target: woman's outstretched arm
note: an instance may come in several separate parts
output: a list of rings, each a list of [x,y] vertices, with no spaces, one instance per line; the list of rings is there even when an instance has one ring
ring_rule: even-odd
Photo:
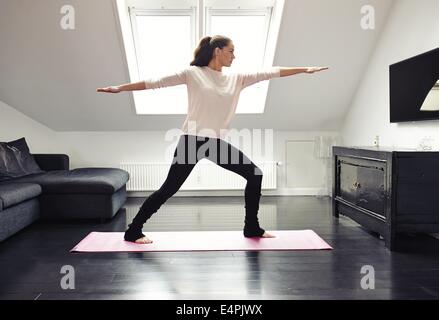
[[[144,81],[139,81],[141,82],[132,83],[128,83],[117,86],[112,86],[101,88],[97,88],[97,92],[117,93],[118,93],[122,91],[144,90],[146,89],[146,86]]]
[[[304,73],[311,73],[318,72],[324,70],[329,69],[329,67],[297,67],[291,68],[283,67],[279,67],[280,69],[280,77],[290,76],[295,74]]]
[[[97,88],[97,92],[102,92],[117,93],[123,91],[145,90],[148,89],[157,89],[166,87],[179,85],[187,83],[186,78],[186,74],[190,68],[186,68],[162,77],[151,79],[146,79],[142,81],[134,83],[128,83],[117,86],[113,86],[102,88]]]

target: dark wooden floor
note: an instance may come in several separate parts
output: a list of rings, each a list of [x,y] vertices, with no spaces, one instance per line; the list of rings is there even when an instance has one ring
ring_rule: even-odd
[[[407,251],[403,252],[390,252],[384,246],[384,242],[348,218],[343,216],[338,220],[332,218],[330,197],[261,197],[260,220],[261,226],[268,230],[312,229],[331,245],[335,250],[313,251],[276,251],[246,252],[242,251],[206,252],[106,253],[68,253],[71,249],[91,231],[124,231],[142,203],[143,198],[129,198],[125,206],[114,219],[102,224],[98,221],[50,222],[37,222],[0,244],[0,299],[222,299],[417,299],[439,299],[439,240],[429,236],[406,236]],[[145,225],[144,231],[219,230],[242,230],[244,215],[244,199],[240,197],[172,197]],[[63,290],[59,284],[63,276],[60,272],[63,265],[72,265],[75,271],[75,290]],[[364,290],[361,286],[361,268],[365,265],[373,266],[375,273],[375,289]]]

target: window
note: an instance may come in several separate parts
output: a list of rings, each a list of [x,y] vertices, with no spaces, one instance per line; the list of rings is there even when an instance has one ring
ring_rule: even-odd
[[[272,8],[251,10],[236,9],[224,10],[216,10],[212,8],[207,8],[206,13],[206,20],[207,34],[224,34],[231,38],[234,44],[236,58],[232,64],[231,69],[242,72],[245,71],[254,71],[264,66],[264,57],[266,49],[268,29]],[[262,81],[248,87],[241,92],[237,108],[236,113],[263,113],[268,87],[268,81]]]
[[[141,10],[130,7],[130,17],[134,38],[137,67],[139,73],[138,78],[142,80],[166,75],[184,68],[190,60],[194,44],[193,28],[195,16],[195,10]],[[183,114],[187,112],[187,97],[186,86],[181,85],[151,90],[146,90],[134,92],[134,100],[138,114]]]
[[[273,58],[283,5],[283,0],[237,0],[233,1],[215,0],[183,0],[176,2],[165,0],[116,0],[131,82],[160,77],[188,67],[193,58],[193,52],[200,39],[206,35],[222,34],[231,38],[234,42],[236,58],[230,68],[224,68],[224,72],[235,72],[256,71],[273,65]],[[133,91],[133,97],[137,114],[187,114],[187,89],[185,84],[156,90]],[[244,89],[241,93],[236,113],[263,113],[268,89],[268,81],[263,81]]]

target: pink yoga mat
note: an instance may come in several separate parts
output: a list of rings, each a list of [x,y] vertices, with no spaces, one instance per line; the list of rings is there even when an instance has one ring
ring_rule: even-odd
[[[144,234],[154,242],[150,244],[138,244],[123,240],[124,232],[91,232],[69,252],[131,252],[184,251],[225,251],[229,250],[238,251],[286,250],[310,250],[333,249],[329,245],[312,230],[282,230],[280,231],[266,231],[276,236],[276,238],[247,238],[243,236],[242,231],[199,231],[169,232],[148,232]]]

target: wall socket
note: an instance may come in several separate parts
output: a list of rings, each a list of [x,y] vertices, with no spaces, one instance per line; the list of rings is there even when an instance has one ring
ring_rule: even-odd
[[[375,147],[379,147],[379,135],[376,135],[374,141],[373,140],[373,144]]]
[[[421,138],[418,145],[418,150],[432,150],[432,146],[433,138],[430,136],[425,136]]]

